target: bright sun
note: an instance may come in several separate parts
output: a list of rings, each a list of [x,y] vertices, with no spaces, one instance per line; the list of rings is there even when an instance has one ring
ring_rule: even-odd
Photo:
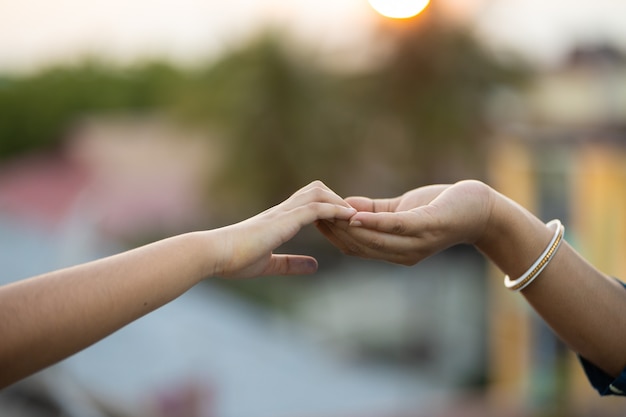
[[[368,0],[371,6],[379,13],[384,16],[392,18],[410,18],[420,13],[429,4],[429,0]]]

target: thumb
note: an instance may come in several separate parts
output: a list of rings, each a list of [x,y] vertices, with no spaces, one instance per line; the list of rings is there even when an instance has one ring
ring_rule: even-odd
[[[317,271],[318,265],[316,259],[310,256],[285,254],[284,255],[278,254],[272,254],[268,265],[262,275],[300,275],[311,274]]]

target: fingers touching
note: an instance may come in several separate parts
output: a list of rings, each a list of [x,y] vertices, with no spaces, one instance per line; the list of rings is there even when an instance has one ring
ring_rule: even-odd
[[[298,274],[314,272],[317,268],[317,262],[311,257],[295,255],[276,255],[271,252],[296,235],[301,228],[314,222],[320,231],[329,241],[346,254],[408,265],[414,264],[431,255],[457,243],[468,243],[479,234],[481,225],[485,224],[485,193],[478,182],[464,182],[453,185],[435,185],[417,188],[395,198],[375,199],[364,197],[349,197],[344,200],[320,181],[314,181],[296,192],[283,202],[233,227],[227,228],[229,244],[221,247],[230,247],[233,253],[226,257],[229,261],[223,271],[234,277],[243,277],[273,274]]]
[[[294,255],[276,255],[271,252],[295,236],[301,228],[317,220],[348,219],[357,211],[320,181],[314,181],[296,192],[283,202],[257,215],[237,224],[224,228],[220,231],[223,236],[219,249],[226,253],[219,258],[225,260],[214,269],[219,276],[233,278],[246,278],[263,275],[302,274],[314,272],[317,268],[316,260],[310,257]]]
[[[476,181],[464,181],[451,185],[435,185],[417,188],[408,192],[397,198],[372,200],[364,197],[352,197],[345,200],[358,210],[348,221],[318,222],[318,229],[336,246],[346,254],[409,265],[415,264],[427,257],[459,243],[471,243],[483,232],[489,216],[487,187]]]
[[[423,231],[415,234],[399,234],[393,232],[395,226],[391,228],[392,232],[381,231],[381,228],[356,227],[345,221],[337,221],[333,223],[325,221],[316,222],[319,231],[344,254],[371,259],[381,260],[406,265],[412,265],[433,254],[433,248],[438,247],[436,243],[438,239],[436,231],[432,232]]]
[[[288,199],[279,205],[282,210],[291,212],[299,222],[300,227],[319,219],[348,219],[357,212],[356,210],[324,184],[320,181],[314,181],[296,192]]]
[[[392,212],[396,210],[397,205],[399,201],[399,198],[380,199],[372,199],[367,197],[359,196],[349,197],[345,199],[346,202],[360,212],[369,212],[373,213],[380,212]]]

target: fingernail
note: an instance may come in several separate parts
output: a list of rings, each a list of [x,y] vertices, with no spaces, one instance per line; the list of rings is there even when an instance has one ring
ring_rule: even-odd
[[[358,227],[362,226],[362,223],[361,222],[357,220],[354,220],[350,222],[349,225],[354,227]]]
[[[307,273],[315,273],[318,267],[317,261],[313,259],[308,259],[304,261],[303,260],[302,265]]]

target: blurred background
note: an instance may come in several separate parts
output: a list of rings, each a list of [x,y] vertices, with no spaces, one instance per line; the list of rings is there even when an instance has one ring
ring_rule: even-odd
[[[619,0],[432,0],[419,14],[403,19],[385,17],[364,0],[250,0],[18,1],[0,0],[0,280],[4,283],[125,250],[176,233],[223,226],[246,218],[279,202],[310,181],[320,179],[341,195],[394,196],[421,185],[473,178],[483,180],[547,220],[558,217],[567,225],[567,239],[603,272],[626,278],[626,54],[626,3]],[[600,399],[588,384],[576,360],[517,296],[503,289],[501,274],[470,247],[455,247],[412,268],[346,258],[309,227],[281,250],[316,255],[321,267],[315,276],[270,278],[233,283],[213,279],[77,355],[0,392],[0,413],[4,416],[235,417],[622,416],[626,407],[619,399]],[[423,2],[397,1],[400,11]]]

